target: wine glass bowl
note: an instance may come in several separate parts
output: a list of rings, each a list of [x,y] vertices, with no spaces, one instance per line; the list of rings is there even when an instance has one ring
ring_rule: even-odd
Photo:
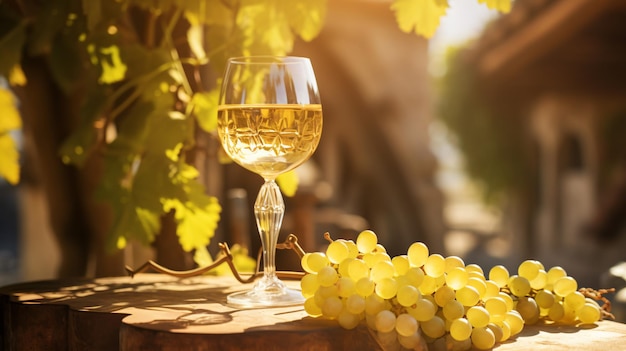
[[[307,160],[314,152],[319,142],[322,129],[322,109],[314,73],[309,59],[300,57],[251,56],[229,59],[223,80],[218,109],[218,135],[225,151],[237,164],[261,176],[265,182],[259,192],[254,207],[254,211],[263,249],[263,277],[251,290],[228,295],[228,303],[248,307],[282,306],[302,303],[304,299],[299,291],[288,289],[275,275],[275,252],[285,207],[281,192],[275,182],[277,176],[295,168]]]

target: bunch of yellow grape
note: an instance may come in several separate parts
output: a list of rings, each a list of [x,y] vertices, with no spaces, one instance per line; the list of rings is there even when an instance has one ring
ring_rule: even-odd
[[[434,343],[448,350],[489,349],[521,332],[525,324],[532,324],[542,319],[563,323],[594,323],[601,319],[601,308],[596,301],[585,297],[577,288],[577,282],[559,266],[546,270],[539,261],[529,260],[520,263],[517,274],[513,275],[502,265],[493,266],[486,277],[480,265],[466,264],[457,256],[444,257],[439,254],[430,254],[427,246],[420,242],[412,243],[406,254],[390,258],[372,230],[365,230],[358,235],[356,242],[342,239],[331,241],[325,252],[306,253],[300,261],[306,274],[301,281],[302,294],[306,299],[303,307],[310,316],[334,319],[344,328],[353,329],[363,321],[381,337],[394,336],[402,347],[409,349],[426,348],[427,343]]]

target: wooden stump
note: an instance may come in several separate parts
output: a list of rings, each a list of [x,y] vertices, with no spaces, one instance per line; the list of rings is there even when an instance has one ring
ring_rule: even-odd
[[[340,328],[335,321],[307,317],[301,306],[275,308],[245,309],[234,308],[226,303],[226,296],[232,292],[249,289],[251,285],[242,285],[233,278],[205,276],[187,279],[178,279],[158,274],[140,274],[133,278],[125,277],[48,281],[18,284],[0,289],[2,312],[2,343],[5,350],[246,350],[385,350],[380,341],[365,325],[349,331]],[[626,325],[602,320],[591,328],[568,326],[527,326],[517,339],[495,347],[499,351],[544,350],[621,350],[626,348]],[[288,286],[297,287],[298,281],[287,281]]]

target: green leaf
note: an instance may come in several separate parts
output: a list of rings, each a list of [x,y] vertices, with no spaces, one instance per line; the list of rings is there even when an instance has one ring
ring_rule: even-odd
[[[394,0],[390,8],[395,11],[396,19],[400,29],[408,34],[413,31],[417,34],[429,38],[433,36],[439,25],[441,17],[445,14],[447,7],[441,5],[440,0]]]
[[[208,132],[212,132],[216,130],[217,126],[217,110],[219,95],[219,87],[208,92],[199,92],[194,94],[189,105],[190,110],[195,116],[201,128]]]
[[[298,188],[299,180],[297,173],[293,170],[288,172],[281,174],[276,178],[276,181],[284,195],[290,197],[294,196]]]
[[[106,250],[111,251],[122,248],[129,239],[133,239],[146,246],[153,242],[156,234],[160,231],[160,213],[155,213],[132,204],[128,204],[120,208],[120,213],[115,216],[116,220],[113,225],[106,244]]]
[[[175,210],[175,218],[178,224],[177,229],[177,234],[181,245],[184,250],[189,252],[194,249],[207,246],[214,235],[220,216],[221,208],[215,197],[204,196],[203,205],[198,206],[191,201],[187,202],[182,202],[177,199],[169,199],[164,202],[164,210]]]

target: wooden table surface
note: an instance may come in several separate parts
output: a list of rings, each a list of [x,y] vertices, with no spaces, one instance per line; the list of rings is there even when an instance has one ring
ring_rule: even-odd
[[[259,350],[385,350],[379,339],[364,326],[350,331],[343,330],[333,321],[307,317],[301,306],[261,309],[237,309],[226,304],[226,295],[232,292],[249,289],[250,285],[241,284],[231,277],[206,276],[184,279],[180,279],[158,274],[139,274],[133,278],[123,277],[45,281],[19,284],[0,288],[2,342],[3,350]],[[591,351],[626,350],[626,324],[603,321],[589,328],[547,325],[525,326],[523,331],[516,339],[494,347],[498,351],[544,350]],[[289,281],[287,285],[298,286],[298,281]]]

